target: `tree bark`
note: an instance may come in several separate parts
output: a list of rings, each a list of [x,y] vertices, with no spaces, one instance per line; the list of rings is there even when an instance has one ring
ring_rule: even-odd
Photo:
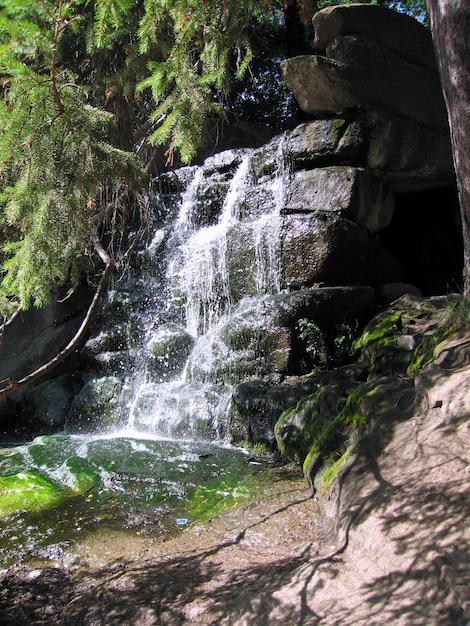
[[[463,270],[463,291],[466,298],[470,298],[470,37],[470,0],[426,0],[436,56],[439,68],[442,87],[447,107],[460,205],[464,249]]]

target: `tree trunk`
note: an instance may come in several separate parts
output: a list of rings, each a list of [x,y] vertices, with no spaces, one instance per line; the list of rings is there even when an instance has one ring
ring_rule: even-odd
[[[470,37],[470,0],[426,0],[442,87],[447,107],[460,205],[464,248],[463,285],[465,298],[470,298]]]

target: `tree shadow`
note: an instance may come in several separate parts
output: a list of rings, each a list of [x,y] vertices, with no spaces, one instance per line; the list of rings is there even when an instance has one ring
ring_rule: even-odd
[[[408,626],[463,626],[470,623],[470,534],[466,528],[470,502],[467,469],[470,464],[467,450],[462,447],[469,423],[460,418],[451,422],[438,411],[420,415],[414,408],[414,389],[408,384],[395,391],[391,380],[382,406],[376,407],[377,417],[369,437],[363,442],[356,459],[339,481],[339,517],[331,535],[321,540],[312,534],[290,554],[273,546],[272,554],[258,553],[250,539],[268,520],[281,524],[286,511],[294,513],[298,504],[308,499],[298,495],[287,504],[267,507],[263,518],[234,527],[203,547],[197,544],[175,554],[159,554],[144,561],[118,560],[96,571],[45,568],[32,576],[30,569],[4,578],[0,593],[0,606],[5,624],[96,625],[132,624],[177,626],[184,624],[235,626],[250,625],[329,626],[390,624]]]
[[[363,624],[444,625],[462,626],[470,624],[470,535],[467,517],[470,510],[469,467],[468,416],[451,419],[438,410],[421,414],[412,389],[394,392],[391,387],[382,408],[378,407],[374,428],[362,447],[357,459],[342,478],[338,523],[334,529],[337,534],[337,559],[348,547],[360,559],[362,554],[367,559],[368,532],[376,532],[373,557],[379,562],[371,574],[353,588],[358,600],[336,604],[334,613],[319,622],[335,626],[347,624]],[[317,581],[327,577],[328,563],[322,565],[312,578]],[[310,586],[310,603],[314,604],[318,591]],[[370,524],[370,520],[376,520],[375,526]]]
[[[276,598],[275,592],[284,584],[291,581],[300,565],[308,563],[312,547],[316,544],[313,538],[295,556],[276,559],[263,557],[258,565],[254,562],[252,545],[244,545],[246,534],[303,502],[311,502],[313,515],[313,500],[302,492],[302,497],[276,509],[254,523],[245,525],[233,538],[214,543],[206,549],[188,549],[184,555],[161,557],[141,563],[129,560],[117,560],[96,571],[81,570],[78,576],[66,570],[47,567],[36,571],[30,568],[9,572],[3,580],[0,589],[0,609],[3,615],[2,624],[10,625],[37,624],[169,624],[176,626],[190,622],[198,624],[236,624],[245,617],[253,616],[268,624],[270,613],[283,602]],[[297,604],[287,611],[288,624],[306,623],[304,617],[313,613],[306,603],[299,613]]]

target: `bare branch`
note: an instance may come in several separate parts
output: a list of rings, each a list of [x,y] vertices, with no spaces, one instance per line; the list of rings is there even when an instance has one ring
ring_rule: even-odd
[[[95,246],[100,257],[103,258],[102,254],[108,259],[107,263],[92,301],[84,318],[80,327],[74,336],[64,349],[59,352],[54,358],[33,372],[17,381],[8,378],[0,382],[0,399],[8,396],[19,389],[36,381],[51,371],[68,356],[73,352],[84,338],[101,298],[107,287],[110,278],[116,266],[115,262],[110,258],[98,242]]]

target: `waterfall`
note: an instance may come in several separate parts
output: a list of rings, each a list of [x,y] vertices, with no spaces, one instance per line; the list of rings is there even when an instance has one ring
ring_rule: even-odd
[[[227,261],[227,232],[236,223],[246,190],[249,184],[250,164],[250,153],[243,157],[230,183],[217,222],[202,228],[194,228],[180,248],[180,268],[171,267],[174,274],[172,278],[177,284],[177,289],[183,292],[185,300],[185,308],[186,326],[189,332],[195,336],[206,333],[220,317],[223,313],[229,313],[231,305],[230,282]],[[197,198],[191,195],[195,190],[192,182],[183,198],[175,230],[176,236],[181,235],[180,229],[187,230],[188,224],[187,216],[191,211],[188,200],[194,205]],[[201,185],[203,169],[201,167],[195,176],[197,185]]]
[[[246,295],[260,295],[280,292],[280,247],[281,213],[286,170],[284,165],[283,146],[281,141],[277,153],[277,167],[271,179],[265,182],[262,189],[257,189],[257,182],[253,180],[252,165],[253,152],[249,151],[244,155],[231,180],[216,223],[191,230],[179,249],[180,259],[172,267],[172,280],[176,283],[177,291],[184,294],[186,325],[189,332],[195,336],[208,332],[223,314],[229,314],[234,304]],[[175,232],[181,236],[181,229],[188,231],[188,217],[192,212],[188,201],[194,204],[197,198],[194,194],[195,188],[203,185],[202,168],[199,169],[182,200],[180,214],[177,220]],[[236,285],[245,280],[245,291]],[[264,208],[261,214],[257,214],[259,204]],[[244,241],[237,246],[240,235]],[[193,213],[192,222],[197,221]]]
[[[167,437],[218,438],[225,431],[224,422],[231,396],[231,385],[224,379],[210,380],[214,360],[220,362],[229,357],[228,348],[219,335],[219,330],[244,298],[279,293],[281,286],[280,267],[281,214],[287,175],[281,140],[273,154],[271,172],[259,174],[259,155],[253,150],[228,151],[206,161],[202,166],[185,168],[172,174],[178,181],[176,189],[161,193],[156,200],[161,207],[167,202],[171,209],[164,211],[166,218],[157,223],[142,254],[150,261],[144,284],[146,305],[140,312],[141,337],[134,351],[134,368],[125,390],[128,418],[125,426],[131,430],[148,432]],[[143,277],[137,276],[136,285]]]

